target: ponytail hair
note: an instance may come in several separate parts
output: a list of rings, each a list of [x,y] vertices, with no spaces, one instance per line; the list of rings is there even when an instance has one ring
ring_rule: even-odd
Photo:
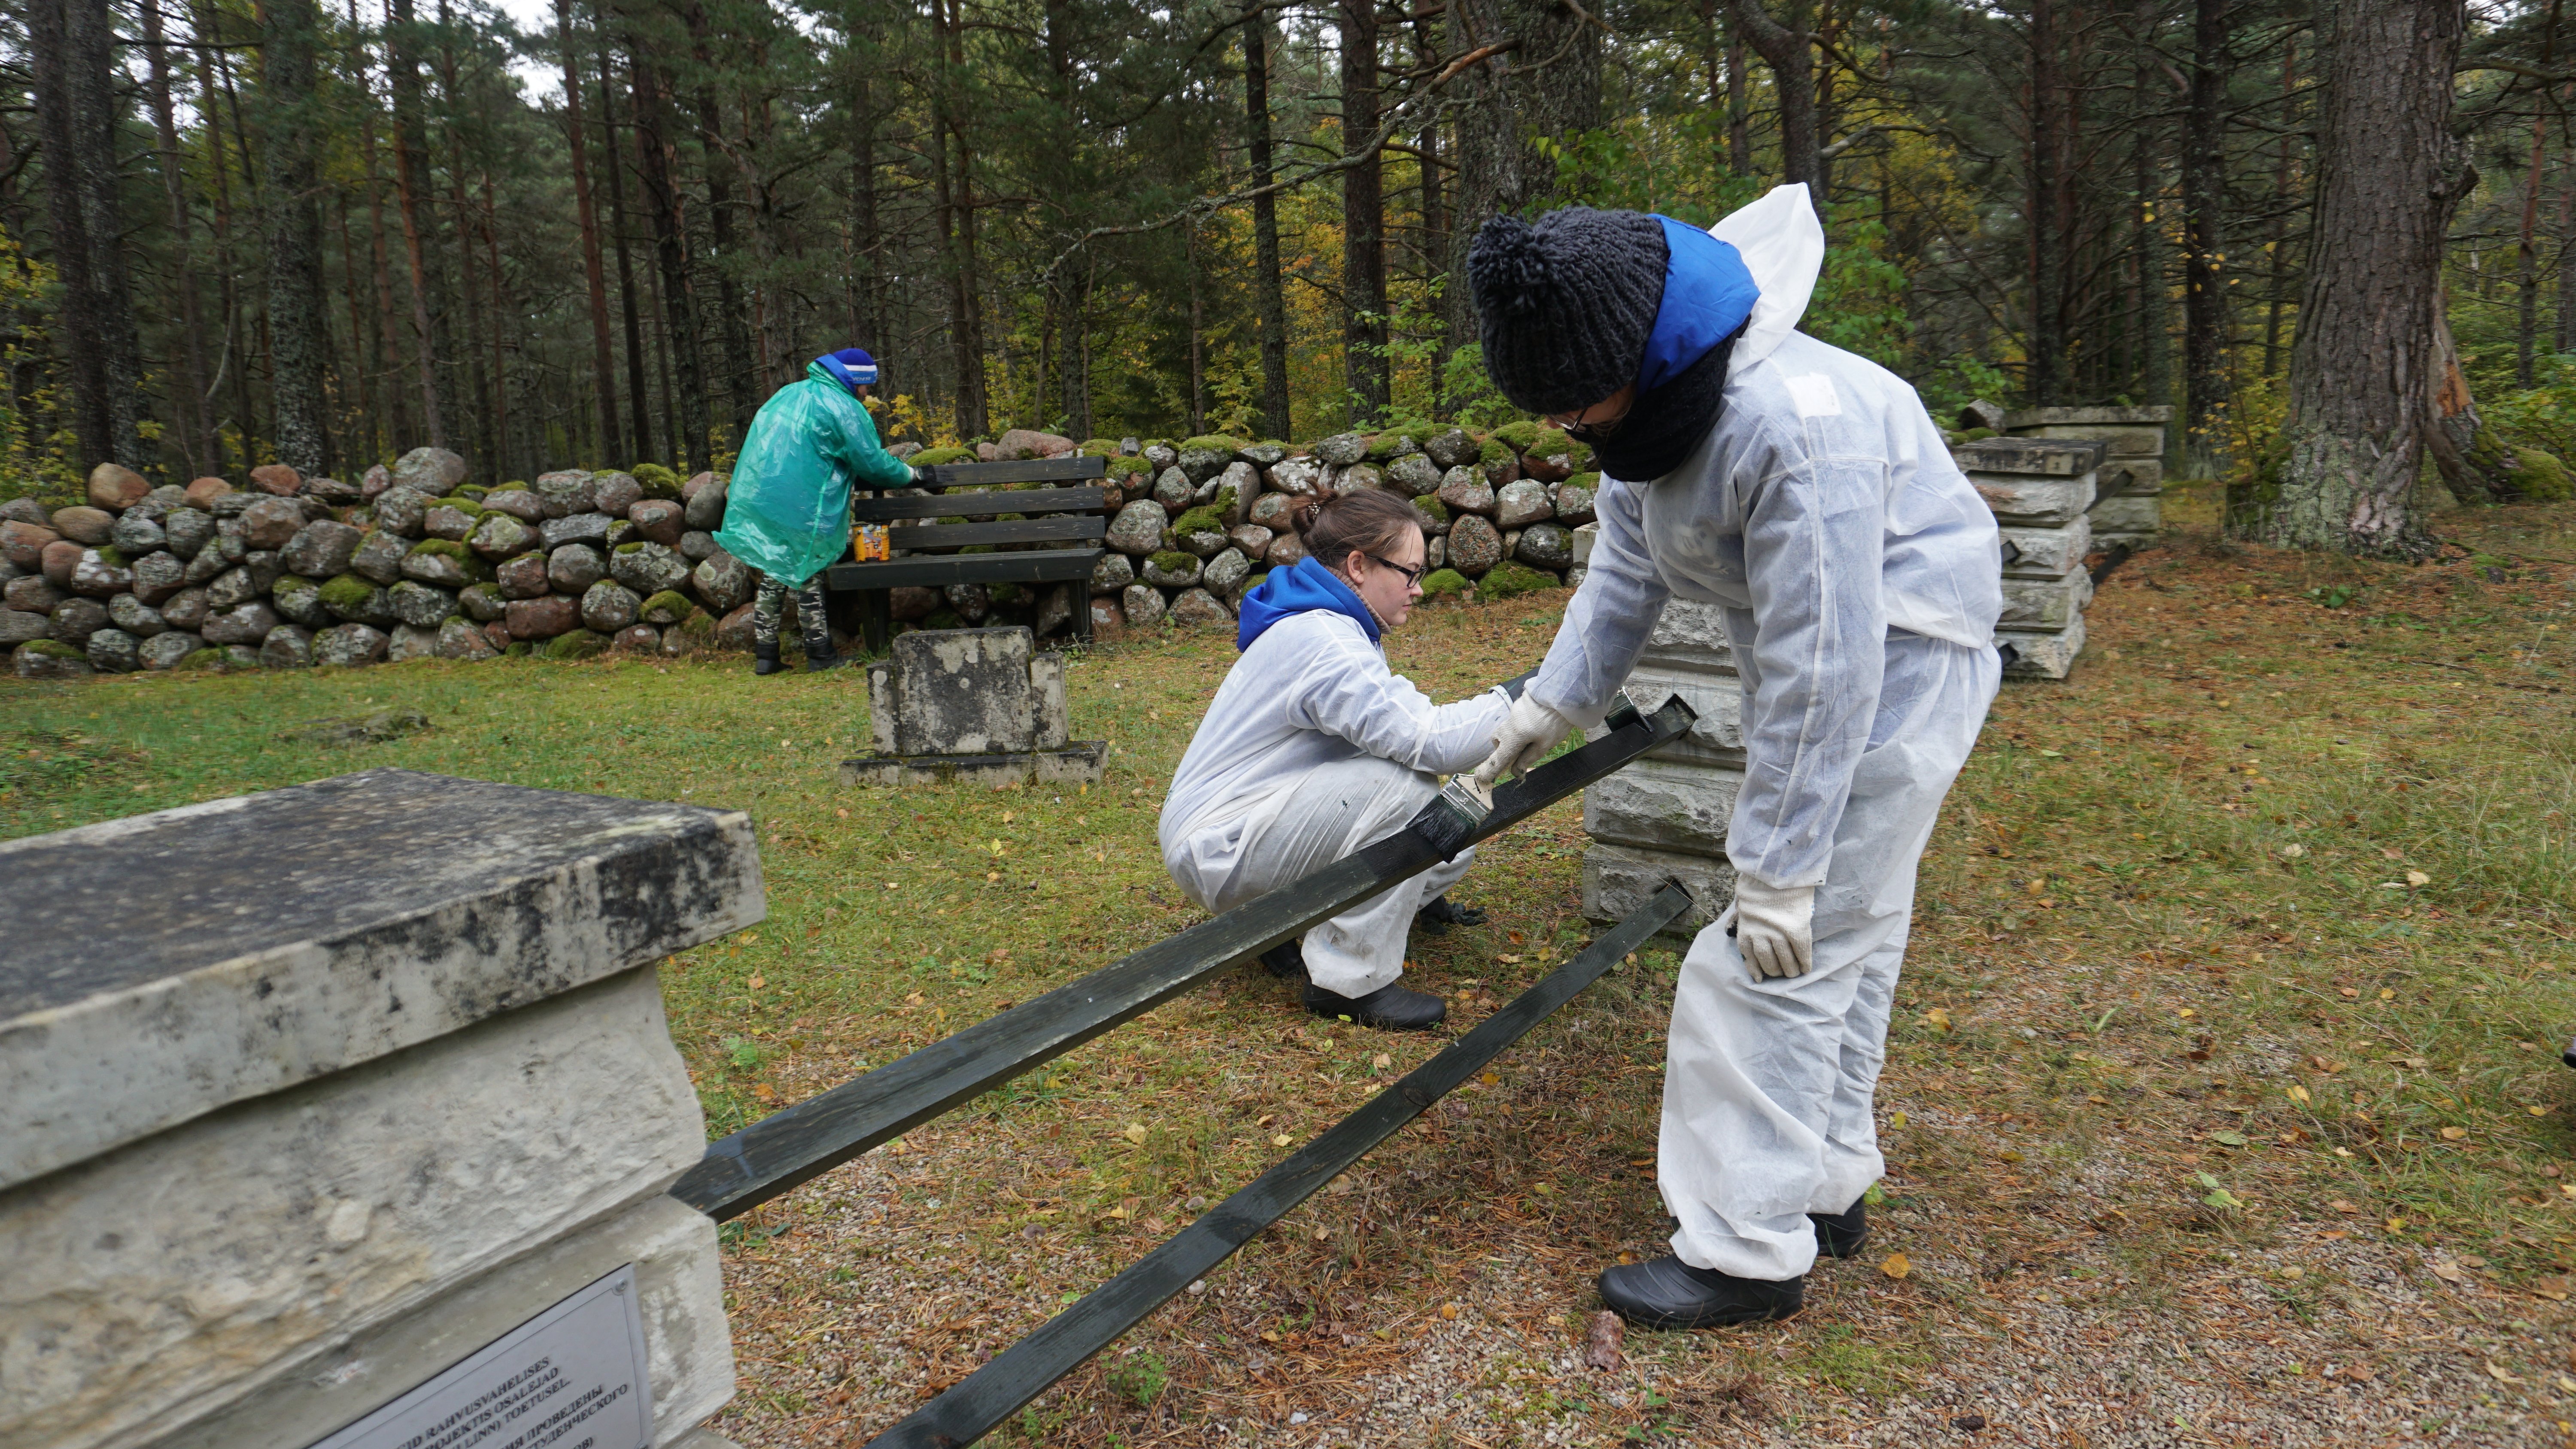
[[[1353,550],[1379,557],[1395,551],[1409,534],[1427,534],[1426,519],[1410,500],[1377,489],[1357,489],[1327,497],[1309,495],[1290,504],[1289,519],[1308,555],[1338,572]]]

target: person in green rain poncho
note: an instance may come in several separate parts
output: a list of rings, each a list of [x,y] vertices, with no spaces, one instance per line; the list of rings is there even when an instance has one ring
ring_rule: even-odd
[[[803,378],[779,390],[763,405],[748,430],[728,485],[723,525],[715,535],[718,544],[762,575],[754,607],[755,674],[766,675],[780,670],[779,635],[787,599],[794,595],[809,672],[834,668],[844,662],[833,648],[820,574],[849,548],[851,491],[929,486],[926,476],[884,449],[864,402],[877,379],[876,361],[863,349],[849,348],[815,358]]]

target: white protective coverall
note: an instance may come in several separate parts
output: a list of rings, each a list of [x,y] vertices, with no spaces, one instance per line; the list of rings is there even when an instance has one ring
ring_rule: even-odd
[[[1177,769],[1160,818],[1158,837],[1168,871],[1185,892],[1209,911],[1221,912],[1300,878],[1402,828],[1439,790],[1437,775],[1473,769],[1487,752],[1510,704],[1501,688],[1437,707],[1409,681],[1391,671],[1380,648],[1351,616],[1319,609],[1287,616],[1261,633],[1224,680]],[[1344,997],[1360,997],[1397,980],[1413,913],[1463,877],[1472,860],[1471,849],[1310,929],[1302,948],[1311,984]]]
[[[1812,969],[1802,977],[1754,979],[1728,933],[1732,909],[1700,933],[1685,959],[1672,1013],[1658,1162],[1662,1198],[1679,1224],[1671,1245],[1685,1264],[1773,1282],[1803,1275],[1817,1252],[1807,1214],[1846,1211],[1882,1173],[1871,1103],[1911,911],[1916,865],[1944,796],[1978,735],[2001,674],[1991,635],[2001,607],[1998,529],[1910,386],[1875,364],[1795,331],[1821,265],[1824,239],[1802,185],[1779,188],[1711,229],[1741,251],[1761,296],[1732,355],[1722,410],[1707,440],[1673,472],[1652,481],[1604,480],[1591,563],[1530,694],[1585,726],[1599,721],[1672,596],[1719,605],[1741,681],[1747,772],[1726,841],[1734,868],[1777,887],[1815,885]]]

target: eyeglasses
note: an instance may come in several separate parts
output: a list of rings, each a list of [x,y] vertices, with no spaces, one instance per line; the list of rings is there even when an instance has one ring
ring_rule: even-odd
[[[1409,567],[1371,553],[1364,555],[1382,566],[1400,573],[1407,579],[1408,586],[1418,583],[1425,573],[1425,568]]]
[[[1601,403],[1564,413],[1548,414],[1548,420],[1561,428],[1577,441],[1592,442],[1615,434],[1633,409],[1634,398],[1613,417],[1593,419],[1586,416]]]

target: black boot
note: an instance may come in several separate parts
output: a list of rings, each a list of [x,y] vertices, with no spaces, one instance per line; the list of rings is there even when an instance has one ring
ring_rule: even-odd
[[[1300,942],[1292,939],[1259,954],[1258,958],[1271,977],[1278,979],[1302,979],[1307,973]]]
[[[1696,1268],[1670,1256],[1646,1262],[1609,1268],[1600,1275],[1598,1288],[1606,1305],[1624,1319],[1649,1329],[1694,1329],[1787,1318],[1803,1307],[1803,1279],[1772,1281],[1738,1278],[1715,1270]]]
[[[1442,935],[1454,924],[1473,926],[1482,924],[1488,919],[1484,909],[1455,904],[1444,894],[1419,908],[1414,919],[1415,929],[1427,935]]]
[[[1307,1010],[1328,1018],[1347,1017],[1356,1024],[1388,1030],[1417,1030],[1432,1027],[1445,1018],[1446,1004],[1439,997],[1414,991],[1394,982],[1355,999],[1308,984],[1303,997]]]
[[[1858,1255],[1870,1237],[1865,1199],[1839,1214],[1810,1214],[1820,1254],[1839,1259],[1848,1259]]]
[[[805,665],[807,672],[820,672],[840,667],[848,661],[827,643],[818,654],[810,644],[805,655]]]
[[[774,641],[765,644],[755,643],[754,656],[754,674],[760,676],[766,676],[780,671],[782,667],[780,660],[778,643]]]

